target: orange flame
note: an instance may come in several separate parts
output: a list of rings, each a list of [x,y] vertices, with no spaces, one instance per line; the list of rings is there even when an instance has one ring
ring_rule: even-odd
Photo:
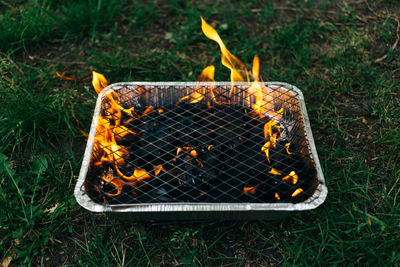
[[[102,176],[103,180],[113,185],[117,191],[116,193],[107,193],[108,196],[112,196],[111,197],[120,195],[122,192],[123,187],[127,184],[126,183],[120,179],[114,178],[113,174],[112,176],[112,171],[111,169],[104,175]]]
[[[66,80],[76,80],[72,77],[68,77],[63,75],[58,72],[56,72],[56,75],[60,78]]]
[[[118,166],[114,166],[116,167],[117,174],[122,177],[122,178],[131,182],[137,182],[142,180],[147,179],[151,177],[146,171],[145,169],[139,169],[135,168],[134,172],[131,176],[127,176],[122,173],[119,169]]]
[[[198,159],[196,158],[195,160],[200,166],[202,169],[204,167],[203,163]]]
[[[273,168],[272,167],[270,171],[267,172],[274,175],[282,175],[282,174]]]
[[[103,180],[110,183],[117,189],[117,193],[108,193],[109,196],[116,196],[121,194],[124,185],[135,186],[143,180],[152,177],[143,169],[139,169],[135,168],[134,172],[131,176],[127,176],[122,173],[118,166],[125,165],[125,160],[129,155],[128,150],[123,146],[117,144],[117,141],[121,141],[126,135],[131,134],[135,135],[137,134],[121,124],[121,110],[131,115],[136,115],[134,108],[124,109],[119,103],[119,98],[117,94],[113,92],[104,95],[109,101],[109,107],[99,117],[97,123],[96,134],[94,138],[93,150],[92,157],[94,166],[98,166],[107,163],[113,163],[117,174],[124,179],[115,178],[112,173],[112,171],[102,176]],[[92,84],[97,93],[100,93],[108,84],[106,78],[101,74],[93,71],[93,79]],[[143,114],[147,113],[151,111],[153,107],[148,107]]]
[[[293,184],[297,184],[298,180],[298,176],[295,171],[291,171],[288,175],[282,178],[282,181],[286,181]]]
[[[268,162],[271,163],[269,157],[269,150],[271,146],[271,142],[269,141],[265,143],[261,149],[261,151],[265,153],[267,158]]]
[[[176,155],[178,156],[182,150],[181,146],[180,148],[179,146],[177,149]]]
[[[116,167],[117,172],[120,176],[129,181],[130,182],[127,182],[123,180],[118,178],[114,178],[113,174],[111,169],[102,177],[104,181],[108,182],[114,186],[118,192],[114,193],[107,193],[108,196],[112,197],[117,196],[121,194],[124,186],[137,186],[140,181],[144,179],[150,178],[150,177],[145,170],[139,169],[135,169],[135,171],[133,175],[129,177],[128,177],[124,175],[119,171],[118,167]],[[132,194],[137,194],[133,190]]]
[[[229,52],[216,30],[211,26],[201,17],[201,24],[202,30],[206,37],[217,42],[220,48],[222,56],[221,61],[223,65],[231,70],[231,82],[237,82],[244,81],[243,74],[247,79],[249,79],[247,70],[244,65],[239,59]]]
[[[197,157],[198,155],[197,151],[195,150],[191,150],[190,153],[192,156]]]
[[[244,187],[243,190],[244,194],[248,196],[250,194],[254,195],[257,191],[258,185],[254,187]]]
[[[159,176],[158,175],[161,171],[165,171],[166,173],[166,171],[161,164],[159,165],[157,165],[153,167],[155,176]]]
[[[285,146],[286,152],[288,155],[295,154],[289,151],[289,147],[291,143],[286,143]]]
[[[299,188],[295,190],[291,196],[294,197],[295,197],[303,192],[303,189],[301,188]]]
[[[178,100],[177,105],[183,101],[190,99],[189,103],[193,104],[198,102],[202,100],[204,98],[205,92],[205,88],[201,87],[198,84],[194,90],[194,91],[187,95]],[[213,82],[214,80],[215,66],[211,65],[203,69],[201,73],[198,78],[198,82],[205,81],[209,81]],[[212,85],[210,89],[211,89],[211,93],[214,100],[215,100],[213,89],[214,85]]]
[[[102,89],[108,86],[108,83],[105,77],[101,74],[94,71],[92,71],[93,78],[92,80],[92,84],[98,95],[100,93]]]
[[[278,193],[276,191],[275,193],[275,197],[279,202],[281,199]]]

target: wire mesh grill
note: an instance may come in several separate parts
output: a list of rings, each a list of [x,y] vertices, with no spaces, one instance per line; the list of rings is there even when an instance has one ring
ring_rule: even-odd
[[[84,189],[94,201],[110,205],[136,203],[168,203],[179,202],[202,203],[273,203],[286,202],[297,203],[305,200],[314,192],[318,182],[315,167],[306,136],[297,93],[277,86],[262,87],[262,107],[257,106],[257,96],[247,85],[225,86],[213,86],[209,84],[202,84],[198,86],[143,86],[122,84],[114,86],[102,100],[89,169],[86,178]],[[96,137],[101,137],[107,141],[96,142]],[[256,105],[262,112],[255,112]],[[266,124],[270,134],[266,134]]]

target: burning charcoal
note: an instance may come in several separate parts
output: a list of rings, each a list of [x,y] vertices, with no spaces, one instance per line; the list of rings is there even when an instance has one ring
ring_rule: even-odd
[[[311,183],[313,176],[312,169],[301,156],[295,142],[290,142],[288,135],[296,129],[285,121],[285,139],[280,134],[279,127],[273,126],[272,130],[275,136],[265,136],[265,123],[276,125],[273,120],[262,118],[258,113],[242,107],[227,104],[208,106],[202,102],[192,103],[185,99],[177,104],[160,108],[154,107],[146,107],[143,102],[135,111],[136,115],[121,113],[122,125],[117,133],[123,137],[117,139],[118,144],[128,148],[129,155],[119,167],[119,171],[128,177],[133,175],[136,169],[145,170],[151,177],[134,186],[128,184],[116,189],[115,183],[104,181],[100,173],[109,168],[114,169],[113,164],[91,169],[94,179],[102,183],[93,183],[90,190],[92,196],[97,195],[98,200],[116,204],[121,203],[178,202],[260,202],[295,202],[305,199],[310,193]],[[267,159],[265,151],[260,151],[271,138],[277,138],[276,143],[270,144]],[[124,130],[136,132],[139,134],[123,134]],[[101,188],[100,193],[95,188]],[[270,172],[273,168],[276,172]]]

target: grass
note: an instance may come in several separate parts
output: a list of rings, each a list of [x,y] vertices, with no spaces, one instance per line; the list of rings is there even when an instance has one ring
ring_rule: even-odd
[[[0,179],[0,261],[17,265],[225,265],[323,265],[327,263],[342,265],[396,265],[400,260],[400,204],[399,200],[400,186],[400,72],[399,47],[391,48],[398,37],[399,9],[396,1],[367,1],[360,3],[328,1],[265,2],[253,1],[233,3],[222,1],[136,1],[92,0],[75,2],[34,0],[13,2],[0,1]],[[329,190],[327,201],[316,210],[299,213],[283,221],[237,222],[159,225],[144,223],[126,225],[102,215],[90,214],[77,205],[72,195],[81,163],[85,141],[79,130],[88,131],[96,97],[91,85],[91,69],[104,73],[111,82],[128,81],[194,81],[204,66],[216,64],[216,80],[227,80],[230,74],[220,63],[219,50],[215,43],[205,38],[200,29],[200,15],[217,28],[230,51],[249,64],[256,53],[261,57],[263,80],[289,82],[301,88],[304,94],[318,151]],[[55,75],[56,70],[76,79],[72,81],[62,80]]]

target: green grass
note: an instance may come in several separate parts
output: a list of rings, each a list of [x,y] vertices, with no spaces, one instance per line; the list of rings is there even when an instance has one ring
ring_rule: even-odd
[[[205,265],[323,265],[327,263],[345,265],[396,265],[400,260],[400,92],[400,73],[399,48],[391,49],[397,37],[398,4],[394,1],[353,4],[333,1],[299,1],[286,5],[278,1],[247,1],[234,4],[224,1],[134,1],[99,0],[77,1],[30,1],[0,1],[0,214],[0,260],[16,265]],[[221,65],[218,46],[201,34],[199,15],[215,26],[230,51],[249,66],[254,55],[260,56],[264,81],[287,81],[301,88],[304,94],[318,151],[329,191],[327,201],[316,210],[298,213],[283,221],[237,222],[160,225],[141,223],[126,225],[101,215],[89,214],[74,201],[73,192],[82,160],[85,140],[78,129],[88,131],[97,95],[91,87],[91,69],[101,72],[112,82],[127,81],[193,81],[205,66],[215,64],[217,80],[228,80],[229,72]],[[55,74],[56,70],[74,77],[74,81],[61,80]],[[384,54],[388,57],[376,63]]]

